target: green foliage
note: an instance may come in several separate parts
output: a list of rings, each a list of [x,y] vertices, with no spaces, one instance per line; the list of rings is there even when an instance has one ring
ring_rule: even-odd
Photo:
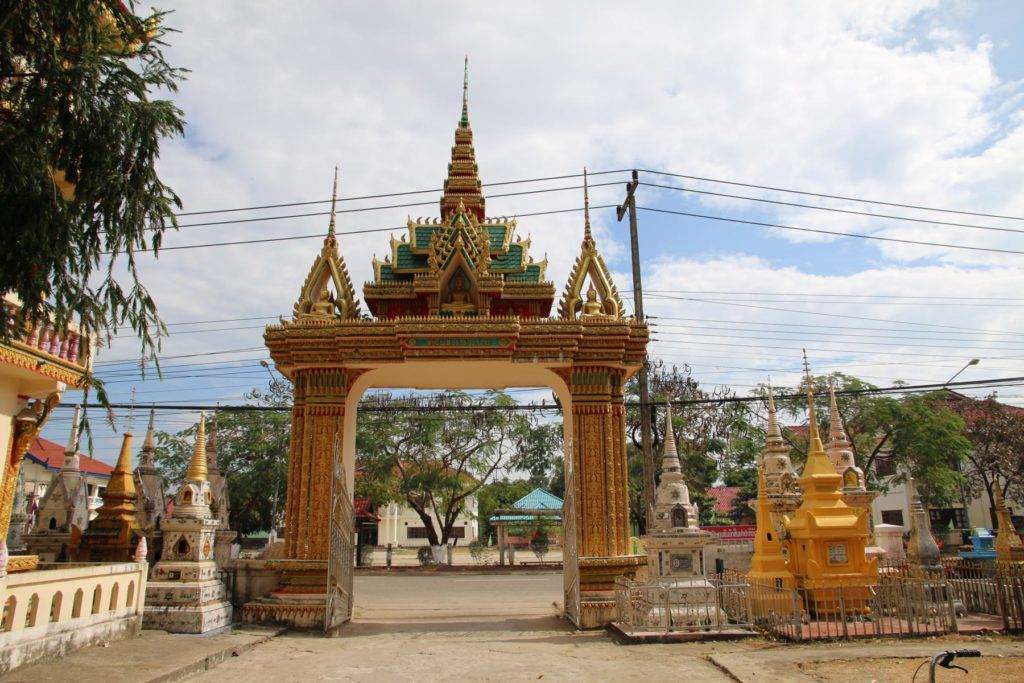
[[[477,397],[461,392],[447,392],[425,400],[381,396],[376,399],[381,407],[391,407],[399,410],[366,411],[360,415],[356,439],[360,466],[368,483],[357,487],[357,495],[370,495],[378,505],[396,501],[406,504],[417,513],[426,529],[429,542],[434,546],[448,543],[457,518],[464,511],[467,499],[475,494],[498,473],[514,470],[514,461],[523,454],[531,431],[536,425],[534,416],[513,411],[478,409],[487,406],[512,406],[515,400],[503,392],[492,391]],[[448,411],[429,410],[443,405],[459,407]],[[401,410],[418,407],[426,410]]]
[[[476,564],[481,565],[487,563],[491,555],[491,549],[487,542],[479,538],[468,544],[470,555]]]
[[[282,411],[224,411],[217,414],[217,463],[227,482],[230,502],[230,527],[244,536],[282,525],[287,483],[287,463],[290,429],[290,414]],[[194,447],[196,426],[173,434],[158,432],[155,460],[168,490],[174,492],[180,486]],[[257,404],[268,407],[290,405],[292,388],[286,382],[274,381],[266,391],[254,390],[245,395]]]
[[[550,521],[543,517],[536,517],[530,540],[530,547],[540,562],[543,561],[544,556],[550,551],[550,533],[552,525]]]
[[[952,394],[950,403],[963,418],[964,434],[973,447],[966,453],[963,469],[966,489],[973,497],[985,493],[990,508],[994,508],[996,491],[1017,500],[1024,500],[1024,413],[1021,409],[999,403],[994,394],[981,401]]]
[[[22,314],[12,322],[16,327],[52,318],[61,330],[76,322],[87,333],[99,335],[126,325],[142,339],[144,353],[155,353],[162,328],[155,303],[139,279],[136,260],[139,252],[157,251],[166,226],[177,226],[173,210],[181,205],[176,195],[160,179],[155,169],[161,139],[183,133],[183,113],[167,99],[154,99],[153,94],[175,91],[185,71],[169,66],[162,56],[164,12],[142,17],[118,0],[25,0],[6,4],[0,23],[0,149],[0,264],[0,292],[15,292],[23,303]],[[60,171],[74,186],[74,197],[64,199],[53,178]],[[9,338],[13,329],[6,316],[0,316],[0,339]],[[127,271],[126,283],[118,274]]]
[[[421,566],[427,566],[433,561],[433,557],[431,549],[429,546],[422,546],[417,549],[417,559]]]

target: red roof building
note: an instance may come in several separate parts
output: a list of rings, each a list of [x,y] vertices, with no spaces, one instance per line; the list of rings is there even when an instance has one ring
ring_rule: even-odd
[[[740,487],[736,486],[717,486],[715,487],[710,487],[706,490],[706,494],[715,500],[715,511],[716,515],[725,516],[731,515],[734,503],[740,491]]]
[[[52,472],[57,472],[63,467],[65,446],[41,437],[38,437],[32,441],[25,455]],[[113,467],[80,452],[79,456],[81,472],[109,478]]]

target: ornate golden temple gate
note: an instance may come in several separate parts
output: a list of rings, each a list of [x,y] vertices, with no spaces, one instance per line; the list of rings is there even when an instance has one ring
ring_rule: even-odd
[[[629,318],[591,233],[584,172],[584,239],[554,317],[555,286],[545,279],[547,260],[536,261],[529,255],[530,239],[517,236],[515,219],[486,217],[468,115],[467,84],[464,80],[462,109],[437,218],[408,220],[408,233],[390,242],[390,254],[383,261],[373,260],[373,281],[365,283],[362,294],[372,316],[362,316],[335,234],[334,203],[324,244],[304,283],[292,317],[266,329],[265,340],[277,369],[294,383],[286,513],[285,558],[272,564],[281,574],[280,585],[269,596],[244,605],[245,621],[283,623],[302,628],[334,626],[350,616],[351,539],[345,540],[351,513],[338,495],[349,501],[354,482],[356,420],[359,399],[368,388],[476,389],[545,386],[554,390],[563,407],[566,478],[566,613],[579,628],[600,627],[611,620],[614,610],[614,582],[618,576],[633,576],[646,558],[630,553],[628,488],[623,387],[646,359],[647,325]],[[339,466],[333,456],[335,442],[341,443]]]

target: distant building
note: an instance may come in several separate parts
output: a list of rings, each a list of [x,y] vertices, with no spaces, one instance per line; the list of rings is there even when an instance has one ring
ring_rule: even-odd
[[[25,492],[28,500],[40,501],[52,482],[54,477],[63,468],[65,446],[41,437],[36,437],[30,444],[22,464]],[[80,468],[86,479],[90,514],[90,519],[95,518],[95,512],[102,504],[101,495],[107,486],[113,467],[84,454],[79,454]]]
[[[409,506],[398,503],[391,503],[380,507],[375,511],[379,519],[377,530],[377,545],[385,546],[389,544],[399,547],[417,547],[429,545],[427,530],[420,516]],[[461,546],[477,540],[477,502],[475,497],[471,496],[465,499],[465,507],[457,519],[452,530],[452,541]],[[435,516],[433,522],[434,530],[440,533],[441,524]]]

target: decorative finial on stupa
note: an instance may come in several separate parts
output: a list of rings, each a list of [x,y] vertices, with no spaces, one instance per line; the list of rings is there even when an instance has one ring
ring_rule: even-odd
[[[910,477],[907,481],[907,490],[910,500],[910,524],[911,528],[907,544],[907,552],[908,560],[914,571],[926,574],[932,574],[941,571],[940,562],[940,550],[932,534],[930,522],[928,513],[923,504],[914,479]]]
[[[143,534],[140,538],[135,550],[133,559],[137,563],[142,563],[146,561],[148,554],[148,544],[145,536]]]
[[[200,419],[197,430],[193,454],[187,471],[185,476],[185,480],[203,481],[207,480],[208,468],[206,454],[205,427],[205,412],[201,412]]]
[[[123,440],[119,456],[104,493],[104,506],[109,501],[116,502],[129,497],[134,503],[136,493],[132,471],[132,463],[131,448],[133,436],[131,432],[127,431],[123,433]]]
[[[588,175],[586,167],[584,167],[583,172],[584,205],[584,213],[585,223],[584,227],[585,231],[584,240],[592,240],[591,224],[590,219],[589,204]]]
[[[768,424],[767,429],[766,442],[770,445],[783,444],[783,439],[781,429],[778,423],[777,412],[773,397],[773,389],[769,378],[768,387]]]
[[[460,127],[465,128],[469,127],[468,108],[468,54],[466,54],[464,62],[464,79],[462,105],[462,115],[460,121]]]
[[[809,363],[805,348],[803,351],[803,359],[807,389],[809,429],[809,436],[808,453],[815,451],[820,451],[824,452],[824,447],[820,435],[814,402],[813,383],[813,379],[811,375]]]
[[[337,196],[338,174],[339,167],[336,163],[334,171],[334,177],[333,181],[330,214],[327,238],[332,238],[335,236],[336,220],[336,204]]]
[[[140,454],[140,466],[149,467],[153,466],[153,458],[155,451],[155,409],[151,407],[147,429]]]
[[[662,461],[662,473],[681,473],[681,464],[678,456],[677,447],[672,422],[671,402],[666,399],[666,413],[664,429],[665,431],[663,456]]]
[[[79,427],[81,406],[76,404],[68,442],[64,454],[64,458],[63,469],[69,471],[77,471],[80,467],[78,452],[79,438]]]

